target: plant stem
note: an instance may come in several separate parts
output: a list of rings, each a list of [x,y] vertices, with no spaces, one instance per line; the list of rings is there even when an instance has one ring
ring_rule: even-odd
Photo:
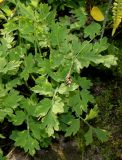
[[[108,6],[105,12],[105,20],[103,21],[102,32],[101,30],[101,35],[100,39],[102,39],[104,34],[106,24],[108,19],[107,19],[110,7],[110,6],[112,2],[112,0],[109,0]]]

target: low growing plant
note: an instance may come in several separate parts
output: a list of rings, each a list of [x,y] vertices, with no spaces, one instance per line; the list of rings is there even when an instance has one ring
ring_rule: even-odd
[[[88,130],[84,136],[86,141],[86,146],[93,142],[93,136],[96,135],[98,139],[104,142],[108,136],[107,132],[97,127],[97,128],[90,125],[88,121],[96,117],[98,113],[98,108],[92,95],[89,90],[92,85],[91,81],[85,77],[81,77],[80,73],[83,68],[87,68],[91,64],[97,65],[102,64],[107,67],[109,67],[116,64],[116,58],[112,55],[105,55],[106,51],[109,45],[106,38],[98,39],[101,32],[101,25],[95,22],[87,23],[88,16],[83,5],[70,10],[71,16],[58,17],[56,10],[44,3],[39,3],[38,0],[31,0],[26,3],[19,1],[11,0],[3,5],[1,9],[1,20],[4,26],[1,28],[0,59],[0,118],[1,126],[5,118],[7,120],[15,126],[23,126],[21,129],[13,130],[9,138],[15,141],[15,146],[23,147],[25,151],[32,155],[41,147],[46,147],[51,143],[51,139],[56,137],[61,130],[67,136],[75,135],[80,130],[81,123],[85,123],[88,127]],[[78,31],[80,33],[78,38],[77,33]],[[90,110],[89,103],[92,106]]]

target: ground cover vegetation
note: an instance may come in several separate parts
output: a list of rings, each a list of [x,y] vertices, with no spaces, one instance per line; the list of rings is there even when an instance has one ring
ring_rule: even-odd
[[[48,0],[50,1],[28,0],[24,1],[18,0],[11,0],[1,3],[0,18],[1,27],[0,28],[1,33],[0,38],[1,41],[0,46],[0,120],[1,124],[0,139],[6,139],[6,136],[2,130],[5,126],[5,124],[10,125],[12,129],[8,135],[9,139],[13,141],[14,146],[22,148],[32,156],[41,148],[48,147],[56,137],[57,139],[61,133],[64,137],[70,137],[80,133],[83,134],[84,142],[86,146],[93,143],[94,139],[98,138],[102,142],[109,140],[110,134],[104,129],[104,125],[100,127],[91,123],[91,120],[98,116],[100,103],[96,103],[95,98],[91,92],[91,87],[94,85],[88,76],[82,76],[82,71],[90,66],[107,69],[106,68],[117,65],[117,56],[112,49],[112,55],[110,52],[112,46],[115,50],[117,49],[111,42],[107,36],[103,36],[106,28],[104,27],[103,22],[96,21],[94,15],[92,18],[89,11],[90,5],[87,6],[88,1],[69,1],[71,0],[64,1]],[[115,32],[119,24],[116,20],[115,16],[118,15],[117,5],[114,4],[114,25],[112,35],[116,34]],[[108,2],[100,2],[103,6],[103,11],[108,9]],[[1,159],[6,159],[3,157],[2,146],[0,152]],[[91,1],[91,5],[96,4],[97,6],[98,1]],[[112,20],[112,16],[110,12],[110,20]],[[84,127],[81,132],[81,126],[85,126]],[[110,28],[112,32],[112,28],[109,24]]]

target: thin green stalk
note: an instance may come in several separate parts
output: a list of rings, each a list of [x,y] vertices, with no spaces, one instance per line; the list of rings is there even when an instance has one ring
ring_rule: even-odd
[[[29,122],[29,116],[27,114],[26,123],[27,121],[26,125],[27,123],[27,127],[28,135],[30,131]]]
[[[92,126],[86,121],[84,121],[86,120],[82,118],[82,117],[79,118],[87,125],[92,128],[94,127]]]
[[[105,19],[104,19],[102,28],[101,35],[100,39],[102,39],[104,34],[106,24],[108,19],[108,15],[111,3],[112,3],[112,0],[109,0],[108,6],[105,12]]]

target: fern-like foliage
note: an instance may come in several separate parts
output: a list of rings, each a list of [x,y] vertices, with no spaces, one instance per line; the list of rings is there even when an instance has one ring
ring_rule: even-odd
[[[112,8],[113,14],[113,22],[114,20],[113,27],[112,36],[113,36],[116,30],[121,22],[122,18],[122,0],[115,0],[115,2],[113,4],[113,10]]]

